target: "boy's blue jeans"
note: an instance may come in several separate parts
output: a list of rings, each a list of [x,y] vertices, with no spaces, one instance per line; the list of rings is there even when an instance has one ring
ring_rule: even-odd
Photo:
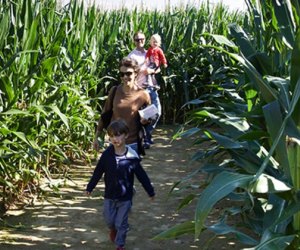
[[[124,246],[125,244],[127,234],[129,227],[128,218],[128,214],[130,210],[132,205],[132,201],[131,200],[127,201],[121,201],[108,199],[104,199],[104,208],[103,213],[105,221],[107,225],[110,229],[116,229],[117,231],[116,239],[115,240],[115,244],[118,246]]]
[[[151,99],[151,103],[155,105],[158,110],[158,116],[156,120],[152,123],[150,124],[145,126],[145,137],[144,139],[145,143],[151,143],[152,141],[152,135],[151,135],[153,131],[156,126],[159,119],[161,115],[161,105],[157,90],[156,89],[152,87],[148,87],[147,90],[149,94]]]

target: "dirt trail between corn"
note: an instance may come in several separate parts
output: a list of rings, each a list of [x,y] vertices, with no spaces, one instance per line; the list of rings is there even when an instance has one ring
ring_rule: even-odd
[[[95,165],[90,166],[72,166],[71,173],[72,181],[68,181],[64,187],[60,189],[59,194],[50,195],[46,201],[36,201],[34,206],[28,206],[21,210],[9,210],[4,220],[5,226],[1,225],[0,238],[0,250],[48,250],[63,249],[82,250],[97,249],[106,250],[115,249],[114,245],[108,240],[108,231],[102,218],[103,190],[103,182],[99,182],[91,197],[87,197],[84,191]],[[148,199],[147,195],[136,179],[136,186],[137,192],[133,200],[133,208],[129,216],[130,228],[127,238],[126,250],[154,250],[219,249],[243,249],[242,245],[235,241],[231,234],[224,237],[215,237],[207,248],[206,243],[214,234],[205,231],[201,236],[199,241],[194,241],[193,235],[188,235],[174,239],[158,241],[151,238],[175,224],[189,220],[194,216],[194,203],[180,211],[176,210],[186,191],[176,195],[169,195],[172,186],[183,177],[190,173],[194,169],[199,167],[201,163],[191,162],[191,156],[195,153],[195,149],[192,145],[192,141],[183,138],[170,141],[176,130],[176,126],[159,126],[155,131],[154,136],[155,144],[147,151],[143,161],[143,165],[152,181],[157,194],[153,203]],[[213,214],[209,220],[215,221]],[[195,178],[206,178],[199,175]]]

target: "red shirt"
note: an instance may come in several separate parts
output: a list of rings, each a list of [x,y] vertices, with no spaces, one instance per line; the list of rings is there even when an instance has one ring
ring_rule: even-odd
[[[148,58],[151,63],[155,63],[155,64],[158,68],[161,64],[166,65],[167,65],[167,61],[165,56],[163,50],[159,47],[154,48],[150,47],[147,52],[146,55],[146,59]]]

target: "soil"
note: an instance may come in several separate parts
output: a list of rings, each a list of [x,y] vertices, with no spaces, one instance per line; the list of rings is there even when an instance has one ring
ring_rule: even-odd
[[[130,228],[127,238],[126,250],[171,250],[202,249],[241,249],[245,246],[236,241],[232,234],[219,237],[208,231],[201,233],[200,240],[194,241],[194,235],[185,235],[174,239],[162,240],[152,240],[153,237],[174,225],[189,220],[193,220],[196,200],[183,209],[178,211],[178,205],[190,190],[185,190],[169,195],[173,185],[201,165],[200,163],[191,161],[191,156],[197,151],[191,140],[182,138],[171,140],[177,127],[173,126],[160,126],[155,130],[154,137],[155,144],[146,151],[146,155],[143,160],[143,165],[155,187],[156,193],[155,201],[151,201],[137,179],[135,184],[137,192],[133,200],[133,207],[129,216]],[[115,249],[114,244],[108,239],[108,231],[102,218],[103,190],[103,184],[101,180],[90,197],[85,196],[85,187],[95,166],[95,162],[89,166],[71,165],[70,178],[57,192],[52,192],[45,200],[36,200],[33,206],[28,206],[22,209],[9,210],[1,223],[0,240],[0,249],[11,250],[44,250],[67,249],[82,250],[97,249],[106,250]],[[212,222],[217,219],[218,214],[216,210],[208,219]],[[194,181],[198,182],[206,176],[198,175]]]

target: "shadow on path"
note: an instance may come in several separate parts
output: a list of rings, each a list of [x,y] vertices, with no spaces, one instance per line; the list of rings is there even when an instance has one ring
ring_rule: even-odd
[[[99,182],[91,197],[86,196],[84,190],[95,166],[73,166],[71,171],[72,181],[68,181],[64,187],[59,191],[59,195],[55,194],[51,195],[47,201],[37,202],[34,207],[27,207],[22,210],[10,210],[7,214],[5,221],[14,227],[2,226],[0,234],[0,249],[11,250],[43,250],[68,249],[81,250],[98,249],[105,250],[115,249],[113,244],[108,240],[108,232],[102,217],[103,191],[103,182]],[[190,158],[194,152],[191,140],[179,139],[171,142],[171,137],[175,132],[176,126],[161,126],[155,130],[154,136],[155,144],[147,151],[143,161],[143,165],[152,181],[157,194],[155,199],[152,203],[138,181],[136,181],[137,192],[133,201],[133,208],[129,218],[131,227],[128,233],[126,250],[169,250],[204,249],[202,245],[213,236],[209,232],[205,232],[199,241],[194,241],[193,235],[187,235],[179,238],[162,241],[151,240],[154,236],[174,225],[194,217],[194,203],[177,213],[176,208],[185,195],[168,195],[173,184],[189,173],[194,169],[199,167],[199,163],[191,162]],[[223,237],[215,239],[208,249],[243,249],[229,238]]]

